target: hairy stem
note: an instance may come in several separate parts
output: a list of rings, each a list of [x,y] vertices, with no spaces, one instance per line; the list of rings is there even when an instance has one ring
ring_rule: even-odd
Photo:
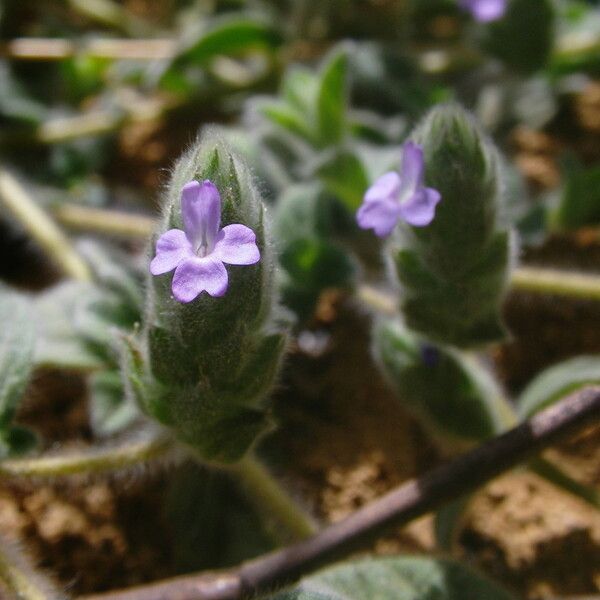
[[[296,540],[308,537],[316,532],[315,524],[299,507],[277,480],[271,475],[267,469],[256,457],[248,455],[230,469],[236,475],[247,493],[251,501],[262,515],[273,523],[273,530],[277,532],[278,528],[283,526],[286,531],[276,536],[280,539]]]
[[[65,274],[77,280],[86,281],[91,279],[91,273],[86,263],[75,250],[66,237],[49,216],[45,213],[14,176],[4,168],[0,167],[0,202],[52,258]]]
[[[600,387],[591,387],[579,391],[535,415],[520,425],[414,480],[407,482],[341,521],[327,527],[311,538],[245,563],[233,569],[205,574],[190,575],[129,589],[84,597],[87,600],[236,600],[275,588],[335,559],[348,555],[357,548],[369,544],[381,534],[411,521],[438,508],[448,502],[467,494],[501,473],[512,468],[575,430],[600,417]]]
[[[97,449],[92,448],[60,454],[43,455],[38,457],[5,460],[0,462],[0,478],[20,478],[57,477],[81,474],[92,474],[118,470],[144,463],[163,456],[175,446],[170,438],[163,436],[127,442],[122,445]]]

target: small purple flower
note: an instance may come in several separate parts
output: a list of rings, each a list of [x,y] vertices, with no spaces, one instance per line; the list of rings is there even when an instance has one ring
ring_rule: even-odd
[[[257,263],[260,259],[260,253],[256,243],[256,236],[250,228],[241,224],[230,224],[220,229],[221,211],[221,197],[216,187],[209,179],[202,182],[190,181],[183,187],[181,195],[181,208],[184,230],[172,229],[165,232],[156,242],[156,255],[150,265],[150,272],[154,275],[160,275],[175,270],[172,282],[172,289],[175,299],[182,303],[189,303],[204,291],[214,297],[224,296],[228,286],[228,274],[224,264],[239,265],[249,265]]]
[[[475,20],[485,23],[500,19],[505,13],[507,6],[507,0],[459,0],[459,5],[465,10],[469,11]]]
[[[423,152],[421,147],[415,143],[409,141],[404,144],[400,172],[389,172],[378,178],[375,182],[366,192],[363,202],[357,213],[357,221],[359,226],[364,229],[373,229],[376,235],[380,237],[386,237],[391,234],[400,218],[414,227],[424,227],[431,223],[435,215],[435,207],[441,199],[440,193],[436,189],[424,187],[423,183],[424,167]]]

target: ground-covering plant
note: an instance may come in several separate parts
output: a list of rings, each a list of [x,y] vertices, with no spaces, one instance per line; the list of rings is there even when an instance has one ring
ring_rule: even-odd
[[[518,465],[598,510],[598,490],[539,451],[598,416],[600,408],[600,355],[573,347],[558,361],[517,387],[499,373],[497,356],[512,334],[504,316],[507,299],[515,291],[559,305],[600,302],[598,264],[583,272],[527,264],[527,256],[554,236],[598,236],[599,107],[574,120],[572,103],[589,89],[599,69],[600,12],[594,4],[570,0],[287,1],[235,1],[151,3],[70,0],[63,3],[8,2],[0,8],[0,207],[0,478],[17,497],[23,487],[70,486],[75,496],[98,480],[123,485],[175,470],[164,507],[176,567],[168,568],[157,558],[151,576],[127,579],[137,586],[119,592],[111,579],[85,591],[112,600],[131,598],[417,599],[514,598],[517,590],[474,569],[457,550],[461,527],[481,484]],[[335,421],[325,408],[304,405],[294,391],[294,355],[300,350],[319,359],[328,340],[318,322],[332,297],[368,324],[370,357],[398,402],[433,449],[440,465],[330,525],[305,502],[273,432],[285,431],[294,413]],[[38,600],[77,596],[58,574],[3,532],[0,538],[0,589],[9,597]],[[39,382],[50,372],[82,385],[87,401],[83,440],[57,448],[33,414],[52,415],[52,402]],[[346,558],[394,527],[433,511],[436,551],[430,555]],[[552,165],[556,184],[544,186],[512,146],[515,134],[545,129],[560,138]],[[583,140],[563,132],[574,122],[588,124]]]

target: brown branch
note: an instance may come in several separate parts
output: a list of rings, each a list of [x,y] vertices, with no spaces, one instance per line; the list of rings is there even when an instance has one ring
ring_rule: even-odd
[[[560,402],[535,415],[528,421],[416,479],[409,481],[343,520],[324,529],[314,537],[250,561],[230,570],[185,576],[125,590],[83,597],[79,600],[236,600],[283,585],[334,559],[347,555],[358,547],[367,545],[384,532],[407,523],[475,489],[497,475],[511,468],[592,420],[600,416],[600,387],[590,387],[573,394]]]

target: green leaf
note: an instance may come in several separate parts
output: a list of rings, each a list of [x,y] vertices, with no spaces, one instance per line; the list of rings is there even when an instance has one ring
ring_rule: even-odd
[[[33,366],[33,353],[35,337],[35,324],[31,316],[31,304],[28,298],[12,292],[4,288],[0,288],[0,355],[0,431],[6,431],[13,419],[19,402],[29,381]]]
[[[514,600],[513,596],[494,583],[472,570],[453,561],[419,557],[391,557],[356,561],[338,565],[320,572],[304,579],[290,590],[270,596],[270,600],[457,600]]]
[[[327,190],[341,201],[352,214],[357,210],[361,203],[365,192],[369,184],[367,173],[360,159],[353,153],[349,151],[342,151],[320,166],[316,172]]]
[[[17,426],[9,426],[6,430],[0,431],[0,458],[14,457],[21,456],[30,452],[35,449],[38,443],[37,437],[33,432],[26,428]]]
[[[490,24],[487,29],[487,37],[484,43],[488,51],[505,62],[510,67],[522,73],[531,73],[540,69],[546,65],[554,42],[554,8],[551,0],[511,0],[503,18]]]
[[[115,370],[110,370],[93,374],[90,380],[90,416],[92,428],[96,434],[106,436],[114,434],[126,428],[140,415],[139,409],[131,397],[126,396],[120,372]]]
[[[6,62],[0,60],[0,119],[4,118],[25,123],[31,125],[35,125],[41,122],[45,118],[47,111],[45,107],[27,96],[26,92],[12,74]]]
[[[310,125],[303,114],[289,105],[277,102],[264,103],[260,108],[260,112],[270,120],[274,125],[302,138],[311,143],[315,143],[315,136]]]
[[[83,335],[78,332],[75,323],[75,316],[79,308],[85,300],[94,297],[97,292],[97,288],[90,284],[75,282],[64,282],[36,296],[33,301],[33,316],[37,325],[37,338],[34,355],[34,361],[37,366],[50,366],[69,369],[90,370],[102,367],[104,363],[89,347]]]
[[[336,144],[342,139],[346,126],[346,113],[348,98],[347,71],[347,57],[345,51],[337,51],[329,60],[322,69],[317,97],[317,124],[320,140],[323,145]]]
[[[595,225],[600,224],[600,167],[597,166],[586,168],[577,161],[569,161],[565,170],[565,182],[560,197],[558,207],[549,216],[551,226],[560,229],[574,229],[588,225]]]
[[[490,374],[474,358],[443,347],[436,347],[407,330],[396,320],[380,320],[373,331],[374,354],[385,375],[397,393],[399,401],[414,414],[435,436],[440,445],[449,445],[463,441],[480,441],[500,432],[504,426],[506,406],[501,393]]]
[[[274,51],[282,41],[279,32],[271,25],[260,21],[236,17],[217,22],[207,31],[202,33],[199,38],[185,48],[177,57],[176,62],[191,62],[197,64],[205,64],[216,56],[223,55],[231,56],[258,49]]]
[[[451,552],[454,546],[457,535],[461,527],[466,510],[469,505],[472,495],[468,495],[448,503],[435,513],[434,528],[436,542],[438,549],[444,552]]]
[[[522,392],[517,403],[517,410],[520,417],[525,419],[555,402],[572,392],[587,385],[600,383],[600,356],[580,356],[560,363],[545,370],[532,380]]]

